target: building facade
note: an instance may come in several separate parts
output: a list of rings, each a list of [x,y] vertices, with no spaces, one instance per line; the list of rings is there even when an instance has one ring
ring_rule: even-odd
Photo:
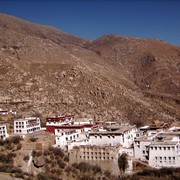
[[[2,124],[4,125],[0,125],[0,139],[4,140],[5,139],[9,136],[8,135],[6,125]]]
[[[107,146],[109,145],[114,146],[119,144],[123,146],[124,147],[129,147],[133,144],[134,140],[135,136],[136,138],[136,134],[137,128],[134,126],[119,126],[117,130],[113,131],[114,130],[98,131],[90,132],[89,135],[89,143],[92,145],[103,146]]]
[[[29,118],[25,118],[14,120],[14,134],[22,134],[22,135],[33,133],[37,131],[41,130],[41,128],[40,119],[36,117],[27,117]]]
[[[75,146],[71,151],[70,149],[69,155],[70,163],[72,164],[74,163],[87,162],[90,164],[99,166],[104,170],[110,171],[111,173],[115,175],[119,175],[118,158],[119,151],[120,147],[119,145],[115,146],[103,146],[105,147],[99,146],[95,146],[87,145],[85,146]]]
[[[179,142],[175,141],[163,142],[156,141],[158,142],[155,142],[150,145],[149,156],[149,165],[152,167],[158,168],[167,167],[180,167],[180,146]]]
[[[55,133],[55,129],[59,127],[60,126],[65,125],[69,125],[74,123],[74,115],[59,115],[61,116],[57,116],[47,117],[46,120],[46,131],[48,132]]]

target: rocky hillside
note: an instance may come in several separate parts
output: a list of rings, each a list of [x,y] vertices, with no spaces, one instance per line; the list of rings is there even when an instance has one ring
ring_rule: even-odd
[[[72,113],[79,117],[92,117],[104,121],[114,120],[119,122],[136,121],[150,121],[156,118],[167,120],[174,120],[179,118],[179,100],[180,78],[179,74],[180,64],[180,48],[155,39],[144,39],[114,35],[107,35],[93,41],[73,36],[52,27],[35,24],[10,16],[4,14],[0,14],[0,102],[3,103],[7,98],[11,104],[0,104],[0,106],[17,108],[18,112],[23,115],[32,114],[42,114],[44,117],[51,114]]]

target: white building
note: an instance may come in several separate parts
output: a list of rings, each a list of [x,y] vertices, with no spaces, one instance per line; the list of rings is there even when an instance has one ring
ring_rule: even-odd
[[[110,145],[115,146],[119,144],[123,146],[124,147],[130,147],[133,143],[136,136],[136,132],[137,130],[136,126],[118,126],[114,127],[108,127],[108,130],[104,131],[98,131],[90,132],[89,135],[89,141],[90,145],[104,146],[108,146]],[[113,130],[114,128],[118,130]]]
[[[150,145],[149,154],[149,165],[156,168],[169,167],[180,167],[180,145],[179,140],[180,134],[178,133],[163,133],[159,135],[158,136],[157,140]]]
[[[113,174],[117,176],[119,175],[118,158],[119,149],[121,148],[119,145],[115,146],[106,146],[86,145],[84,146],[76,146],[72,149],[70,150],[69,155],[69,160],[70,164],[83,162],[87,162],[92,165],[97,165],[101,167],[103,171],[104,170],[107,170],[111,172]]]
[[[37,131],[41,130],[40,119],[36,117],[27,117],[29,118],[25,118],[14,120],[14,132],[15,134],[19,134],[23,135],[33,133]]]
[[[158,168],[167,167],[180,167],[180,147],[179,143],[175,141],[170,141],[172,142],[153,142],[155,143],[151,144],[149,154],[149,165],[152,167]]]
[[[61,115],[59,116],[55,116],[47,117],[46,120],[46,131],[48,132],[55,133],[55,129],[58,128],[63,125],[72,125],[74,122],[74,115]]]
[[[74,147],[72,146],[82,145],[86,143],[82,143],[83,141],[86,142],[87,138],[85,133],[81,132],[81,130],[71,129],[55,129],[55,145],[56,147],[67,148],[68,151],[70,149]]]
[[[0,125],[0,139],[4,139],[3,140],[8,137],[6,125]]]
[[[149,147],[153,140],[152,137],[143,136],[141,137],[140,137],[134,140],[134,154],[135,158],[143,161],[147,161],[149,157]]]
[[[15,110],[10,109],[9,111],[7,110],[0,109],[0,115],[6,115],[10,114],[15,115],[17,114]]]
[[[0,109],[0,115],[5,115],[9,114],[9,111],[8,110],[4,110]]]
[[[135,158],[143,161],[148,161],[149,157],[149,148],[150,146],[155,140],[158,135],[159,134],[163,132],[164,131],[160,129],[154,130],[150,130],[152,129],[148,130],[147,130],[143,132],[143,136],[141,136],[135,139],[134,142],[134,154]],[[147,126],[140,128],[147,129],[145,128],[149,126]]]

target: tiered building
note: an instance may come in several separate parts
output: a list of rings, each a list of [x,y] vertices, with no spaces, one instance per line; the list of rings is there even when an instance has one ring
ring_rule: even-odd
[[[136,126],[122,125],[124,126],[109,126],[105,128],[107,129],[100,131],[94,131],[89,133],[89,143],[92,145],[103,146],[107,146],[111,145],[114,146],[119,144],[123,146],[124,147],[130,147],[133,143],[136,136],[137,129]]]
[[[46,120],[46,131],[49,132],[55,133],[55,129],[58,128],[63,125],[72,125],[74,122],[74,115],[61,115],[59,116],[55,116],[47,117]]]
[[[149,165],[156,168],[169,167],[180,167],[180,132],[176,132],[170,133],[172,132],[168,132],[164,133],[159,133],[155,141],[151,143],[151,144],[149,147]]]
[[[37,117],[29,117],[25,118],[14,120],[14,134],[20,135],[24,135],[36,132],[36,131],[40,131],[41,129],[40,119]]]
[[[69,154],[70,160],[71,165],[72,163],[87,162],[93,165],[98,165],[104,170],[112,171],[111,172],[112,174],[117,175],[119,174],[118,161],[118,154],[120,147],[119,145],[115,146],[99,146],[88,145],[84,146],[76,146],[72,149],[71,149]]]

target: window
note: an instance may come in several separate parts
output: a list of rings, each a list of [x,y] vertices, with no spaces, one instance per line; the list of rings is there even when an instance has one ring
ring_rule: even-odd
[[[169,160],[171,160],[171,157],[169,157]]]
[[[143,154],[145,154],[145,151],[143,149]]]
[[[169,151],[170,149],[170,147],[166,147],[168,148]]]
[[[160,160],[162,160],[162,157],[160,157]]]
[[[157,150],[157,147],[155,147],[155,150]]]
[[[173,160],[175,160],[175,157],[173,157]]]
[[[160,150],[163,148],[159,147],[159,151]]]
[[[164,150],[166,150],[166,147],[164,147]]]
[[[166,160],[166,157],[164,157],[164,160]]]

